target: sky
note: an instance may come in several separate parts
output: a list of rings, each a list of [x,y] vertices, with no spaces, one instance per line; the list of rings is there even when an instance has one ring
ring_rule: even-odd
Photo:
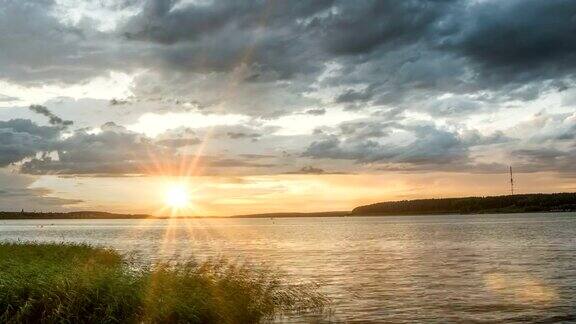
[[[387,200],[509,194],[508,167],[513,166],[517,193],[576,191],[576,2],[571,0],[362,0],[268,1],[204,0],[0,0],[0,210],[60,211],[95,210],[127,213],[174,214],[166,204],[166,192],[183,187],[189,201],[177,214],[196,215],[226,215],[269,212],[347,210],[359,205]]]

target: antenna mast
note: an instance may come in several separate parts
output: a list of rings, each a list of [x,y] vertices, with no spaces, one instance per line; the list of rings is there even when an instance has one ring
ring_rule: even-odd
[[[510,185],[511,195],[514,195],[514,182],[513,175],[512,166],[509,167],[510,177]]]

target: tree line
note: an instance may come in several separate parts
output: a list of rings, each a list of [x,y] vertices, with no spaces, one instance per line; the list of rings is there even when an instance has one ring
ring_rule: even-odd
[[[497,196],[477,197],[453,198],[429,199],[407,200],[377,203],[358,207],[352,210],[352,215],[395,215],[418,214],[441,214],[500,213],[567,211],[576,211],[576,193],[555,193],[551,194],[530,194]]]

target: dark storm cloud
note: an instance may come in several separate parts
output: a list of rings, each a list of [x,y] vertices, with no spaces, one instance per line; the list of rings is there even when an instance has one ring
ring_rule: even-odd
[[[444,0],[408,0],[402,1],[388,0],[376,1],[341,1],[335,6],[338,12],[318,21],[322,28],[322,41],[330,53],[349,55],[366,54],[383,45],[400,46],[404,44],[416,42],[433,32],[434,24],[441,20],[451,8],[449,6],[458,1]]]
[[[473,2],[464,0],[296,1],[219,1],[192,3],[170,0],[157,0],[121,2],[113,7],[130,7],[138,12],[118,24],[117,29],[107,32],[96,31],[88,22],[76,25],[64,24],[54,13],[57,3],[50,0],[27,1],[5,0],[0,13],[0,45],[4,50],[1,59],[0,77],[27,82],[70,82],[97,75],[112,69],[123,70],[146,66],[159,73],[174,71],[184,72],[231,71],[245,63],[251,72],[243,80],[269,83],[275,80],[300,78],[298,82],[311,83],[325,70],[325,63],[334,62],[342,65],[342,82],[349,86],[368,85],[367,91],[347,90],[335,98],[335,102],[364,102],[375,100],[390,102],[396,92],[403,94],[423,87],[441,92],[454,89],[463,92],[481,89],[497,89],[501,86],[560,78],[574,74],[576,46],[575,25],[576,3],[570,0],[522,0]],[[443,77],[461,82],[460,87],[445,82]]]
[[[330,138],[312,143],[304,153],[304,156],[316,158],[347,159],[352,160],[362,163],[385,162],[417,164],[437,164],[450,163],[458,161],[467,160],[468,154],[468,147],[462,144],[453,134],[446,133],[424,136],[409,145],[401,146],[380,144],[379,142],[372,140],[368,140],[352,142],[346,142],[336,138]]]
[[[30,108],[29,109],[34,112],[45,116],[49,118],[49,122],[51,125],[58,126],[64,128],[65,128],[73,124],[73,122],[69,120],[64,120],[61,118],[52,113],[47,107],[40,105],[32,105],[28,107]]]
[[[252,72],[243,80],[256,81],[271,84],[276,80],[293,79],[291,91],[305,91],[326,68],[325,63],[334,62],[342,65],[341,74],[351,76],[339,79],[347,86],[368,85],[363,91],[347,90],[335,99],[337,103],[362,103],[373,99],[374,93],[386,83],[395,83],[388,78],[397,78],[396,85],[407,84],[405,88],[426,84],[430,87],[437,86],[442,79],[436,74],[443,73],[448,79],[454,76],[447,71],[455,70],[442,65],[435,74],[431,69],[439,64],[435,61],[407,67],[396,73],[387,73],[404,65],[400,61],[413,62],[425,59],[438,33],[445,33],[449,24],[444,22],[456,9],[458,1],[426,1],[422,0],[386,1],[298,1],[283,2],[263,1],[218,1],[206,4],[181,4],[171,1],[147,1],[141,12],[121,27],[128,39],[155,45],[150,48],[160,69],[195,72],[210,71],[230,72],[243,63]],[[362,64],[375,75],[370,75],[354,67]],[[384,91],[401,95],[397,88]],[[461,69],[453,73],[463,73]],[[381,93],[380,100],[385,100]]]
[[[439,128],[431,124],[416,124],[403,120],[394,122],[373,120],[362,120],[342,123],[334,129],[326,128],[323,132],[315,134],[318,138],[308,146],[302,155],[316,159],[350,160],[355,162],[374,165],[377,170],[394,171],[440,171],[486,173],[497,173],[506,171],[507,165],[511,164],[520,172],[532,172],[551,171],[571,176],[576,175],[576,169],[573,162],[576,157],[576,146],[572,143],[576,135],[576,114],[550,114],[541,112],[518,124],[506,133],[498,131],[485,135],[476,130],[465,130],[455,131]],[[409,134],[405,140],[395,141],[391,134],[402,132]],[[495,162],[489,158],[491,155],[503,157],[505,163]]]
[[[374,87],[372,86],[366,89],[361,91],[357,91],[352,89],[348,89],[338,96],[335,100],[336,103],[345,103],[364,102],[368,101],[373,98],[374,92],[373,94]]]
[[[365,139],[385,137],[388,136],[394,127],[401,127],[400,125],[394,122],[390,122],[368,121],[360,120],[362,121],[355,121],[340,123],[339,128],[340,134],[350,139],[361,140]]]
[[[354,85],[365,86],[364,90],[348,89],[337,95],[334,102],[346,104],[351,110],[377,104],[401,106],[404,110],[413,110],[423,103],[428,105],[428,112],[436,116],[462,116],[482,112],[482,106],[489,102],[498,110],[496,103],[517,99],[527,101],[536,99],[548,89],[567,89],[561,81],[565,78],[574,79],[576,46],[574,16],[576,12],[576,3],[572,1],[526,1],[449,1],[397,2],[398,7],[405,6],[427,19],[413,21],[408,25],[397,24],[398,36],[386,38],[381,32],[382,42],[369,42],[344,56],[331,56],[342,64],[339,71],[327,84],[343,87]],[[463,95],[487,92],[489,97],[483,98],[479,96],[457,104],[446,102],[433,107],[426,102],[444,93],[451,93]],[[350,31],[350,38],[357,36],[361,40],[363,35],[371,35],[362,28],[355,29],[355,23],[345,25]],[[378,24],[358,16],[361,25],[378,30]],[[407,36],[402,36],[402,26],[412,26]],[[354,6],[369,5],[365,2],[350,2]],[[344,19],[353,20],[353,12]],[[364,13],[365,18],[377,14]],[[426,28],[417,29],[421,22]],[[403,10],[393,11],[401,16]],[[337,32],[334,37],[342,37]]]
[[[248,64],[256,72],[245,78],[249,82],[272,78],[288,78],[297,73],[307,73],[311,71],[318,71],[322,68],[309,60],[315,49],[312,43],[306,46],[312,39],[299,36],[305,31],[301,21],[309,19],[313,16],[329,8],[333,0],[287,2],[267,1],[215,1],[208,4],[191,4],[184,5],[176,1],[151,0],[146,2],[141,12],[128,21],[121,28],[126,39],[159,44],[163,46],[153,48],[153,55],[158,58],[164,66],[192,71],[230,71],[242,64]],[[267,76],[260,73],[273,73]]]
[[[49,155],[33,159],[24,163],[21,171],[30,174],[116,174],[147,173],[155,162],[162,163],[166,161],[174,161],[175,151],[166,147],[159,147],[149,139],[112,123],[102,126],[102,132],[95,134],[88,133],[84,130],[75,131],[73,135],[59,141],[57,152],[57,159]]]
[[[309,90],[331,62],[337,65],[336,72],[319,86],[339,86],[341,92],[333,98],[334,103],[348,104],[350,109],[359,109],[369,105],[402,104],[403,109],[411,109],[411,103],[447,92],[466,94],[489,89],[503,99],[533,100],[548,87],[564,89],[559,83],[539,84],[546,80],[558,81],[562,78],[573,78],[576,47],[575,25],[576,3],[570,0],[541,0],[479,1],[456,0],[264,1],[237,1],[185,2],[170,0],[119,1],[116,5],[101,5],[116,9],[129,8],[133,14],[118,22],[116,29],[104,32],[96,30],[87,19],[74,25],[65,23],[55,15],[59,4],[51,0],[25,1],[5,0],[0,11],[0,47],[4,49],[0,62],[0,77],[14,81],[42,83],[75,82],[113,70],[126,71],[146,67],[159,82],[150,86],[154,93],[144,92],[145,85],[137,81],[135,92],[143,97],[170,94],[168,90],[183,87],[172,95],[189,93],[198,84],[181,82],[214,72],[235,73],[241,65],[247,70],[235,77],[238,83],[251,84],[250,92],[260,88],[260,94],[284,90],[283,96],[300,94]],[[302,108],[296,102],[290,108],[278,107],[289,100],[259,99],[265,108],[252,108],[256,95],[241,105],[228,105],[227,110],[239,109],[248,115],[277,116]],[[446,112],[451,115],[466,114],[475,110],[453,106],[458,112],[451,109],[435,111],[438,116]],[[292,80],[288,85],[277,80]],[[110,104],[124,102],[118,99]]]
[[[8,121],[0,121],[0,168],[10,164],[18,162],[24,159],[33,157],[40,152],[52,150],[56,148],[58,144],[58,138],[60,134],[60,129],[55,127],[39,126],[33,123],[30,120],[17,119]]]
[[[125,110],[141,109],[147,103],[156,106],[145,111],[186,109],[182,103],[194,103],[205,113],[233,113],[269,119],[292,114],[331,117],[332,107],[371,113],[369,118],[341,123],[337,128],[319,127],[315,137],[298,143],[305,156],[313,158],[342,159],[358,162],[402,164],[409,168],[448,169],[456,162],[470,162],[472,148],[511,141],[509,137],[500,131],[486,137],[475,131],[456,132],[431,124],[418,126],[413,113],[424,114],[440,124],[447,120],[458,128],[466,118],[476,114],[501,113],[511,101],[532,101],[552,90],[565,92],[564,104],[570,106],[574,101],[570,95],[576,83],[576,2],[571,0],[405,0],[235,1],[231,0],[188,2],[169,0],[118,1],[117,8],[130,7],[130,14],[112,24],[111,30],[100,31],[87,16],[77,22],[66,21],[57,13],[62,4],[52,0],[19,1],[4,0],[0,9],[0,80],[29,85],[77,84],[112,71],[128,72],[139,70],[131,89],[135,95],[128,100],[110,98],[109,106],[127,105]],[[177,152],[200,143],[201,135],[193,133],[165,134],[153,140],[131,132],[116,124],[103,124],[101,133],[76,130],[68,138],[61,138],[61,128],[71,124],[43,106],[31,106],[31,110],[48,117],[52,127],[40,127],[28,121],[15,120],[0,123],[0,167],[27,159],[22,170],[31,173],[106,173],[115,174],[135,172],[150,161],[149,151],[164,153],[167,159],[175,158]],[[528,165],[542,165],[546,162],[559,168],[569,168],[570,150],[565,147],[575,136],[574,117],[549,115],[542,125],[536,123],[517,138],[527,138],[526,148],[518,147],[518,156]],[[223,141],[259,139],[258,145],[278,130],[249,124],[218,127],[214,130],[214,139]],[[545,156],[539,151],[544,145],[557,148],[562,154],[556,157]],[[397,133],[410,135],[410,139],[392,140]],[[0,101],[7,102],[16,98],[3,92]],[[221,167],[235,164],[222,158]],[[291,153],[299,151],[291,146]]]
[[[59,136],[61,130],[57,128],[53,127],[45,126],[39,126],[35,124],[30,120],[18,119],[6,121],[0,121],[0,128],[6,131],[10,131],[14,133],[19,133],[26,134],[47,140],[52,140]]]
[[[304,19],[329,8],[334,0],[277,2],[264,0],[250,1],[244,1],[222,0],[209,3],[180,5],[179,1],[169,0],[151,0],[146,2],[140,14],[129,21],[125,27],[127,38],[152,41],[167,44],[186,41],[193,41],[231,25],[241,29],[249,29],[261,27],[283,27],[295,23],[295,19]]]
[[[194,131],[188,128],[184,128],[167,131],[153,139],[131,131],[113,122],[108,122],[100,127],[101,131],[93,134],[86,129],[78,129],[65,138],[60,137],[61,129],[56,127],[40,127],[27,120],[14,120],[9,122],[0,122],[0,166],[5,166],[11,163],[22,162],[20,171],[26,174],[41,175],[45,174],[119,176],[130,174],[180,174],[188,172],[189,164],[196,164],[197,157],[187,155],[179,149],[200,144],[200,140]],[[263,169],[277,167],[274,163],[255,162],[256,159],[270,158],[270,156],[259,156],[245,155],[238,158],[202,156],[198,158],[199,168],[208,173],[222,173],[226,169],[240,168],[249,169]]]
[[[453,1],[410,0],[406,1],[334,1],[330,0],[314,1],[216,1],[206,4],[182,4],[177,1],[150,0],[146,2],[141,12],[122,26],[126,38],[165,45],[158,53],[169,64],[190,69],[211,68],[217,70],[230,69],[238,64],[243,55],[248,55],[255,65],[265,71],[274,71],[280,77],[288,77],[296,73],[307,73],[318,71],[323,61],[342,55],[363,55],[385,44],[398,46],[415,42],[427,36],[437,21],[445,15]]]
[[[2,0],[0,7],[0,47],[2,51],[0,58],[0,78],[25,84],[42,85],[46,83],[75,83],[99,75],[107,74],[109,70],[129,66],[128,61],[121,62],[117,60],[124,55],[112,55],[113,49],[107,42],[110,38],[92,28],[88,28],[91,24],[85,20],[84,25],[74,26],[64,23],[56,16],[57,2],[53,0],[31,0],[27,1],[13,0]]]
[[[237,77],[247,83],[256,83],[267,93],[273,93],[281,87],[296,97],[275,101],[261,96],[257,102],[269,102],[264,111],[249,103],[241,111],[250,115],[273,117],[289,113],[298,107],[285,107],[286,103],[294,102],[299,93],[310,91],[310,86],[326,68],[326,63],[333,62],[341,64],[342,68],[335,78],[348,87],[368,84],[362,91],[349,89],[336,98],[334,102],[350,104],[349,110],[361,108],[369,101],[377,99],[381,102],[391,102],[390,96],[404,96],[397,88],[382,89],[386,82],[408,89],[426,84],[432,89],[444,79],[437,74],[443,73],[445,79],[453,79],[453,74],[446,73],[454,69],[443,66],[432,72],[430,66],[438,66],[438,62],[407,67],[396,73],[391,72],[403,65],[395,61],[422,59],[432,36],[439,29],[438,25],[456,1],[411,1],[302,1],[279,2],[267,1],[219,1],[206,4],[182,4],[164,1],[147,1],[141,12],[121,27],[128,39],[151,45],[149,52],[163,79],[151,87],[155,94],[171,95],[161,88],[177,89],[183,85],[183,81],[165,76],[186,71],[193,73],[219,72],[236,73],[237,66],[246,66],[247,76]],[[388,52],[391,47],[395,52],[396,58],[383,60],[381,52]],[[363,64],[375,75],[369,75],[354,66]],[[242,106],[237,101],[226,109],[238,111]],[[291,79],[290,84],[274,84],[279,80]],[[405,47],[420,55],[406,54]],[[183,89],[177,93],[185,94],[190,92]],[[249,94],[254,89],[241,89]],[[461,69],[453,73],[462,73]],[[378,98],[373,97],[378,92]]]
[[[574,73],[576,66],[576,2],[569,0],[509,0],[507,1],[485,1],[469,7],[463,18],[470,19],[462,24],[458,32],[444,40],[444,44],[448,49],[461,53],[480,65],[478,71],[485,82],[529,82],[534,80],[552,78]]]
[[[502,143],[511,140],[501,133],[496,133],[490,136],[483,136],[476,131],[457,133],[441,129],[429,124],[421,125],[404,125],[396,123],[363,123],[341,125],[339,133],[327,135],[323,140],[314,141],[304,152],[303,156],[315,158],[323,158],[353,160],[360,163],[403,163],[428,167],[441,164],[462,163],[470,161],[470,148],[475,146]],[[385,139],[393,131],[399,130],[411,133],[415,139],[406,145],[387,143],[382,143],[380,139]]]

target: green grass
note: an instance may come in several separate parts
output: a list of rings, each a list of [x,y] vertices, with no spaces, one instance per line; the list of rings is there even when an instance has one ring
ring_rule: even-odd
[[[134,269],[115,251],[83,245],[49,244],[28,244],[2,243],[0,247],[0,323],[208,323],[255,323],[289,314],[322,314],[328,300],[312,285],[289,285],[280,276],[269,270],[259,270],[222,261],[173,265],[158,265],[145,269]]]

